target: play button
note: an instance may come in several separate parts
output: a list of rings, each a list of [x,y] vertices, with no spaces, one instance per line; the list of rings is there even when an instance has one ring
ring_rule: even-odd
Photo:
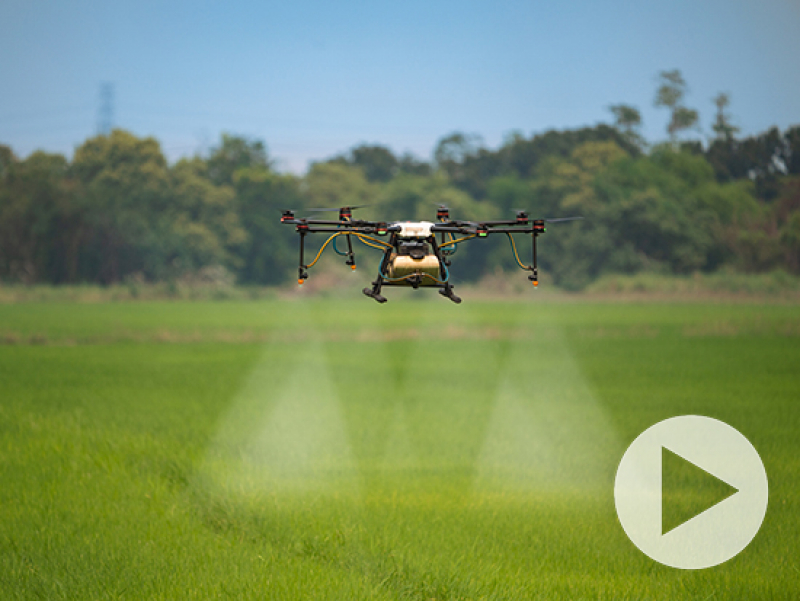
[[[662,504],[662,535],[672,530],[699,514],[736,493],[737,489],[666,448],[662,446],[662,486],[661,490]]]
[[[714,566],[730,559],[746,547],[758,531],[765,515],[768,498],[767,477],[758,453],[745,437],[732,427],[715,419],[698,416],[681,416],[659,422],[638,436],[625,453],[618,468],[615,484],[615,501],[620,523],[632,542],[643,552],[658,562],[677,568],[698,569]]]

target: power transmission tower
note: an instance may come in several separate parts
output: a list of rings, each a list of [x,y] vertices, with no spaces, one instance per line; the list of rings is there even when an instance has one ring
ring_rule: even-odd
[[[103,82],[100,86],[98,115],[97,120],[97,133],[100,135],[109,135],[113,127],[114,107],[114,87],[113,83],[107,82]]]

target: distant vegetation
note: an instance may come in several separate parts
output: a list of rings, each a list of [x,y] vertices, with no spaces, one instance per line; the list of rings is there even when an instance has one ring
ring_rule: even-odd
[[[650,145],[640,135],[641,117],[637,108],[621,104],[610,107],[613,123],[566,131],[550,131],[529,137],[513,132],[498,149],[486,148],[478,137],[455,132],[439,140],[430,163],[410,155],[398,156],[382,145],[360,145],[343,154],[312,165],[302,177],[276,171],[264,142],[226,134],[208,154],[168,164],[157,141],[120,130],[84,141],[70,161],[62,155],[36,152],[21,160],[9,147],[0,145],[0,281],[55,284],[72,283],[167,282],[212,271],[242,284],[275,285],[289,280],[297,260],[292,228],[279,225],[280,210],[367,204],[378,205],[362,210],[364,217],[395,219],[433,219],[436,204],[448,204],[454,217],[476,220],[511,216],[513,209],[524,208],[541,217],[584,215],[585,221],[554,226],[542,242],[541,266],[561,288],[580,289],[606,274],[715,272],[723,268],[749,273],[777,270],[800,274],[800,126],[740,138],[728,112],[729,96],[718,95],[712,135],[704,140],[697,138],[698,111],[684,106],[686,85],[678,71],[663,72],[654,103],[670,112],[666,141]],[[461,251],[471,260],[457,262],[459,280],[474,280],[495,271],[515,269],[505,240],[487,240]]]

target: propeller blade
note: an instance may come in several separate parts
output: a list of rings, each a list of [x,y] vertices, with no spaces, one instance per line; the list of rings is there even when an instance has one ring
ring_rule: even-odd
[[[557,218],[549,219],[544,219],[545,222],[551,223],[571,221],[584,219],[584,217],[582,216],[576,216],[572,217]]]
[[[348,209],[352,210],[367,207],[372,205],[367,204],[362,205],[347,206],[336,208],[311,208],[305,209],[306,211],[319,212],[329,212],[334,211],[338,212],[344,209]]]

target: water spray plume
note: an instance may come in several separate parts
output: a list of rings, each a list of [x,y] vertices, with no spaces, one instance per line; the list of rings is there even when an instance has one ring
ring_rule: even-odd
[[[491,418],[477,470],[476,491],[513,490],[532,492],[584,492],[600,490],[613,470],[613,465],[606,465],[605,458],[616,455],[605,451],[616,449],[619,445],[614,429],[602,406],[583,378],[580,367],[573,359],[562,331],[557,325],[538,324],[530,334],[511,342],[504,371],[500,378]]]
[[[360,482],[353,460],[339,399],[331,379],[324,351],[312,318],[307,311],[294,310],[307,304],[302,299],[288,305],[285,323],[306,323],[296,340],[271,343],[264,347],[261,360],[254,365],[243,387],[237,394],[200,471],[203,481],[215,493],[234,501],[258,498],[264,495],[287,494],[359,494]]]

